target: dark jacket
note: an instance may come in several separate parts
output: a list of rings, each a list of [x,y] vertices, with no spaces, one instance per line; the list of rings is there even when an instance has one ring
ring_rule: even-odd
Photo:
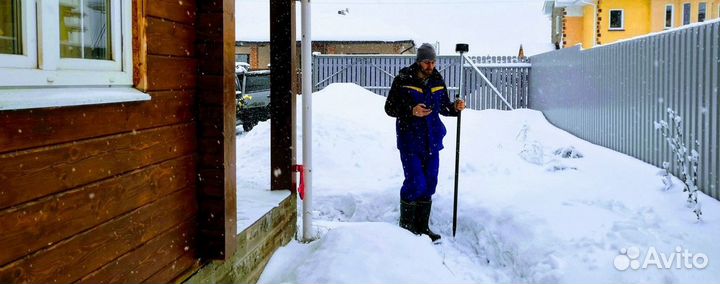
[[[446,128],[440,119],[439,114],[447,116],[457,116],[457,112],[454,107],[454,103],[450,101],[447,92],[447,88],[443,78],[437,70],[424,82],[416,76],[420,66],[416,63],[401,70],[394,80],[385,104],[385,110],[388,115],[396,118],[397,147],[400,151],[408,153],[423,153],[436,152],[443,149],[442,140],[446,133]],[[431,115],[421,118],[412,115],[412,108],[421,102],[432,110]]]

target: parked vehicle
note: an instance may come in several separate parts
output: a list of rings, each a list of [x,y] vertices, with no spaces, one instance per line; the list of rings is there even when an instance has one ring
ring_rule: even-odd
[[[236,113],[237,121],[243,125],[244,132],[250,131],[259,122],[268,120],[270,117],[270,70],[251,71],[241,68],[236,74],[236,83],[237,87],[236,94],[237,104]]]

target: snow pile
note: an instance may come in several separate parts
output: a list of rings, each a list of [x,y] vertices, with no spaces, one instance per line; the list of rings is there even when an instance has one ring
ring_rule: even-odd
[[[292,243],[275,254],[261,278],[264,282],[375,283],[419,282],[412,272],[401,276],[389,263],[413,261],[417,267],[426,267],[432,274],[422,276],[431,279],[448,271],[456,281],[475,282],[610,283],[651,282],[710,283],[720,281],[720,266],[712,263],[720,258],[720,243],[715,240],[720,228],[720,202],[700,193],[704,213],[702,223],[678,201],[684,194],[677,178],[668,192],[657,173],[659,169],[631,157],[584,141],[549,124],[540,112],[529,110],[504,111],[492,110],[479,111],[469,110],[463,113],[460,168],[457,237],[452,239],[452,223],[456,118],[442,118],[448,130],[441,153],[439,184],[433,203],[432,228],[443,236],[444,243],[433,246],[436,256],[423,250],[430,245],[430,239],[392,231],[399,217],[399,189],[404,177],[395,143],[394,120],[383,112],[384,99],[353,84],[333,84],[313,95],[314,218],[319,240],[309,244]],[[269,122],[259,124],[252,132],[238,136],[238,181],[269,185]],[[703,268],[674,268],[685,260],[678,250],[696,255],[703,254],[710,263]],[[672,269],[660,268],[656,265],[634,269],[653,256],[665,257]],[[390,224],[357,224],[353,222],[377,222]]]
[[[443,265],[442,260],[433,246],[427,239],[413,234],[394,225],[383,223],[346,223],[341,226],[332,229],[320,239],[307,245],[303,245],[295,242],[280,250],[273,257],[273,262],[264,272],[263,276],[258,283],[455,283],[459,282]],[[383,252],[393,253],[391,257]]]

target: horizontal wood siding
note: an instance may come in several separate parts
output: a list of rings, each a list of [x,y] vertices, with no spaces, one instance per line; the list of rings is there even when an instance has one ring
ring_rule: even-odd
[[[58,282],[63,283],[75,281],[119,257],[132,249],[137,247],[156,237],[164,231],[175,227],[193,217],[197,211],[194,188],[188,188],[174,193],[104,224],[60,242],[11,264],[0,268],[0,282],[5,283],[21,282],[44,283]]]
[[[192,155],[144,168],[118,178],[103,181],[46,198],[17,207],[0,214],[0,227],[6,228],[0,236],[0,243],[8,247],[0,257],[0,263],[5,263],[70,236],[75,233],[93,227],[121,214],[141,206],[179,189],[192,185],[195,179]]]
[[[77,141],[89,138],[98,137],[180,123],[192,120],[194,116],[193,106],[194,102],[194,93],[190,90],[176,91],[165,91],[151,92],[151,101],[142,103],[134,103],[112,104],[96,106],[86,106],[20,111],[6,111],[0,112],[0,134],[0,153],[7,153],[7,151],[27,149],[67,142]]]
[[[133,132],[129,135],[125,133],[106,137],[85,140],[81,142],[62,144],[58,146],[45,147],[0,156],[0,186],[3,197],[0,201],[0,208],[4,208],[55,193],[127,172],[148,165],[153,164],[180,156],[194,153],[195,149],[194,143],[195,127],[192,122]],[[9,189],[22,187],[35,190],[18,191]],[[143,156],[137,153],[143,151]]]
[[[133,283],[147,281],[170,281],[197,265],[198,208],[197,177],[198,150],[197,109],[198,64],[196,42],[196,0],[133,0],[133,59],[135,88],[150,93],[151,101],[143,102],[11,111],[0,111],[0,254],[0,283],[42,282]]]
[[[187,253],[196,251],[195,241],[196,223],[194,220],[188,220],[180,226],[171,229],[136,250],[131,251],[80,280],[78,283],[115,283],[119,282],[134,283],[139,283],[159,272],[166,266],[173,263],[178,258]]]

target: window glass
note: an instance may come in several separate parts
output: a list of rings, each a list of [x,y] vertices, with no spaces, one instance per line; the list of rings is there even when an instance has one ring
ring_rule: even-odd
[[[110,28],[110,0],[60,0],[59,18],[60,24],[60,53],[62,58],[97,59],[112,60],[112,56]]]
[[[673,7],[672,5],[668,5],[666,6],[665,21],[665,27],[668,28],[672,27],[673,25]]]
[[[236,62],[242,62],[249,63],[249,54],[236,54],[235,61]]]
[[[706,10],[707,5],[705,2],[701,2],[700,4],[699,2],[698,18],[698,22],[704,22],[706,18]]]
[[[690,23],[691,9],[691,5],[690,3],[687,3],[683,4],[683,25],[691,24]]]
[[[270,74],[249,74],[246,78],[246,87],[245,89],[247,93],[250,93],[262,91],[270,89]]]
[[[22,54],[21,26],[20,17],[21,13],[19,0],[0,0],[0,54]]]
[[[623,11],[619,10],[611,10],[610,13],[610,28],[613,29],[622,29],[623,27]]]

